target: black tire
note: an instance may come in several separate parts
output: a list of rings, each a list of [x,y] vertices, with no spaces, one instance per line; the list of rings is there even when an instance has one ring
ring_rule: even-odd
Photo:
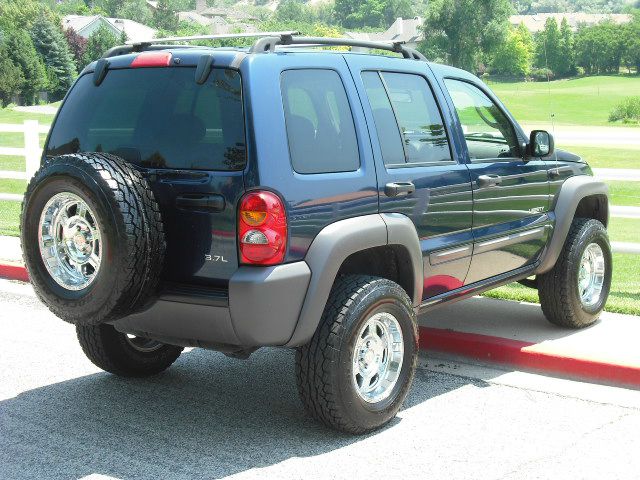
[[[25,263],[35,292],[53,313],[64,320],[77,325],[93,325],[125,316],[145,307],[153,297],[158,284],[163,263],[165,248],[164,232],[159,207],[147,182],[140,173],[118,157],[102,153],[67,154],[46,160],[30,182],[23,201],[21,217],[21,242]],[[45,266],[40,253],[38,235],[40,216],[48,201],[55,195],[66,191],[81,198],[96,216],[102,232],[101,245],[104,267],[100,267],[92,283],[80,290],[68,289],[56,282]]]
[[[602,223],[593,219],[577,218],[573,220],[562,251],[553,269],[537,277],[539,299],[544,314],[550,322],[561,327],[574,328],[583,328],[593,324],[597,320],[605,305],[610,289],[612,274],[612,260],[611,249],[606,229]],[[597,244],[601,249],[604,257],[605,269],[603,285],[597,302],[592,305],[585,306],[581,299],[578,284],[578,273],[582,256],[588,246],[593,243]]]
[[[367,276],[351,275],[338,278],[335,283],[319,325],[310,342],[297,350],[296,359],[296,371],[298,391],[305,408],[312,417],[335,429],[352,434],[360,434],[382,427],[397,414],[412,384],[416,366],[418,347],[418,336],[415,315],[408,295],[398,284],[386,279]],[[361,328],[370,317],[379,312],[391,312],[398,321],[402,334],[404,349],[404,356],[399,376],[388,397],[374,403],[365,402],[356,390],[352,376],[354,348]]]
[[[78,340],[86,356],[97,366],[103,370],[120,376],[131,377],[140,377],[153,375],[161,372],[168,368],[179,356],[184,348],[178,346],[168,345],[146,340],[147,348],[136,347],[127,339],[127,335],[117,331],[111,324],[101,324],[88,326],[76,326]]]

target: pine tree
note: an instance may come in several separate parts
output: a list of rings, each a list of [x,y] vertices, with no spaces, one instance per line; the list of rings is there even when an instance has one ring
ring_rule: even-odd
[[[12,97],[20,91],[20,86],[24,80],[20,68],[14,64],[8,54],[8,49],[3,40],[2,32],[0,32],[0,106],[4,107],[11,102]]]
[[[556,75],[564,60],[560,55],[560,33],[555,18],[549,17],[545,23],[545,27],[536,37],[536,66],[549,69]]]
[[[76,72],[72,56],[60,27],[55,24],[46,15],[40,15],[34,22],[31,32],[31,36],[36,50],[43,60],[46,68],[48,81],[48,91],[53,99],[61,99],[73,83]]]
[[[36,101],[38,93],[46,88],[47,82],[45,67],[41,59],[38,55],[30,36],[25,30],[14,30],[7,34],[6,42],[8,54],[14,64],[20,68],[23,80],[20,86],[21,95],[24,102],[28,104],[32,104]]]

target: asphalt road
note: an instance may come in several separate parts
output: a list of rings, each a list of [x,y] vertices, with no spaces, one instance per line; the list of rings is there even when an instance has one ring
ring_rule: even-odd
[[[459,479],[591,478],[595,479],[638,478],[640,467],[640,392],[493,369],[422,356],[412,392],[397,419],[387,428],[364,437],[348,437],[323,428],[305,417],[296,394],[293,373],[293,355],[290,351],[263,349],[246,361],[232,360],[220,354],[196,349],[184,353],[172,368],[157,377],[139,380],[123,379],[98,371],[82,354],[71,326],[54,318],[33,296],[29,287],[0,280],[0,479],[90,479],[291,478],[414,478]]]

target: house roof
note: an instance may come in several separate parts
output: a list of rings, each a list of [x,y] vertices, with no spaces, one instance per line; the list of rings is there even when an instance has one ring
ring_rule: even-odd
[[[196,23],[203,26],[207,26],[211,24],[213,20],[210,18],[200,14],[195,11],[182,11],[177,14],[180,21],[185,21],[189,22]]]
[[[101,23],[111,29],[115,35],[124,32],[128,40],[135,41],[140,41],[153,38],[157,31],[152,28],[132,20],[117,18],[104,17],[99,15],[89,16],[69,15],[62,18],[62,24],[64,29],[72,28],[81,36],[87,38],[93,31],[92,25],[97,22]]]
[[[559,25],[564,17],[572,29],[576,30],[579,24],[593,25],[607,19],[619,24],[626,23],[631,20],[631,16],[624,14],[599,14],[577,13],[540,13],[533,15],[514,15],[510,17],[510,23],[514,26],[524,23],[525,27],[530,31],[534,33],[543,30],[546,22],[548,18],[555,18]]]
[[[422,26],[423,20],[420,16],[408,19],[397,18],[395,22],[384,32],[345,32],[345,35],[349,38],[360,40],[375,41],[399,41],[409,43],[419,42],[423,37],[420,27]]]

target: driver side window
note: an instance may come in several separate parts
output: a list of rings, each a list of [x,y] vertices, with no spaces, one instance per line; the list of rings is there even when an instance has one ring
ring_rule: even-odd
[[[462,127],[471,162],[480,162],[490,159],[496,159],[520,157],[519,143],[512,125],[510,121],[490,98],[481,90],[472,84],[462,81],[450,79],[446,79],[445,83],[452,99]]]

